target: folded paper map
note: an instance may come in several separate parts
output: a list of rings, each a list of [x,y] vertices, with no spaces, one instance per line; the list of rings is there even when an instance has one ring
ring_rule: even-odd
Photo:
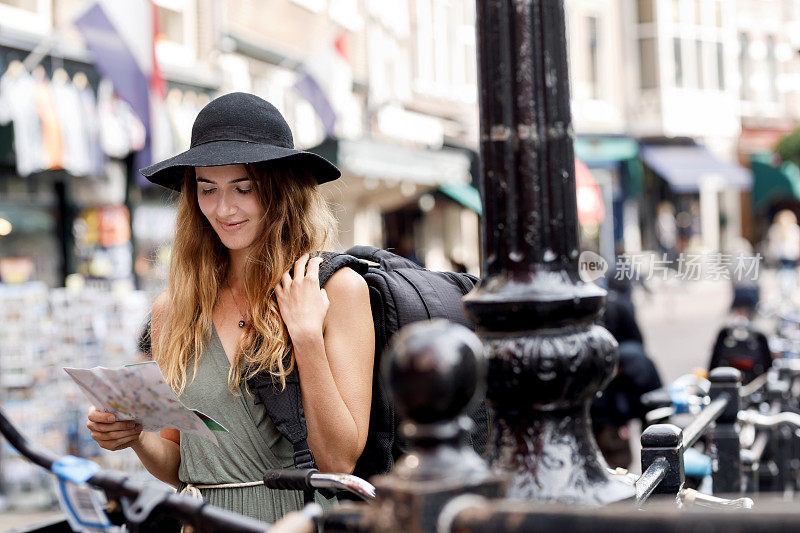
[[[146,431],[159,431],[165,428],[174,428],[181,432],[199,435],[218,444],[213,431],[228,431],[221,424],[199,411],[190,409],[183,405],[167,383],[157,364],[151,361],[114,368],[96,367],[90,369],[74,368],[63,368],[77,384],[96,409],[115,414],[118,421],[133,420],[141,424]]]

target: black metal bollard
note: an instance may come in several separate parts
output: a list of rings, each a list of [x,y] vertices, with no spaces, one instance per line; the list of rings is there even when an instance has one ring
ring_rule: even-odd
[[[400,458],[390,474],[373,480],[377,490],[377,499],[370,512],[368,521],[372,531],[395,531],[400,527],[409,532],[435,531],[439,513],[444,505],[455,496],[466,493],[473,493],[489,497],[498,497],[502,495],[505,480],[491,472],[485,461],[479,457],[465,441],[472,422],[464,413],[484,396],[486,365],[483,347],[479,339],[465,327],[440,320],[408,325],[394,337],[384,358],[382,373],[390,389],[399,414],[405,419],[401,426],[402,435],[408,443],[408,453]]]
[[[641,466],[643,474],[642,478],[638,484],[646,482],[645,475],[651,469],[653,464],[657,462],[665,462],[666,473],[662,479],[651,492],[655,494],[670,494],[677,495],[685,482],[683,438],[683,433],[680,428],[671,424],[656,424],[645,429],[641,436]]]
[[[508,496],[515,498],[601,504],[633,497],[633,488],[610,475],[594,440],[588,415],[589,402],[611,377],[617,359],[615,339],[603,328],[591,324],[604,303],[605,291],[580,279],[573,146],[563,0],[489,0],[477,2],[482,169],[480,186],[484,205],[482,224],[484,260],[482,281],[464,300],[465,309],[489,352],[488,404],[492,411],[495,431],[488,448],[489,463],[513,474]]]
[[[712,473],[713,489],[715,494],[738,494],[742,492],[742,479],[741,448],[739,434],[738,414],[741,407],[740,391],[741,387],[741,374],[739,370],[728,367],[720,367],[712,370],[709,375],[710,385],[710,397],[712,402],[724,396],[728,396],[728,403],[709,432],[712,463]]]

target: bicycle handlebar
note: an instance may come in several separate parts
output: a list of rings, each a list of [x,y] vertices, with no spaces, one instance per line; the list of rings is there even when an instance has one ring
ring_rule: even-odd
[[[783,412],[767,415],[748,410],[749,411],[740,411],[737,416],[739,421],[751,424],[758,428],[771,428],[783,424],[794,426],[796,428],[800,428],[800,414],[789,412]]]
[[[289,468],[285,469],[273,469],[266,472],[263,477],[264,484],[269,488],[303,490],[328,488],[347,491],[360,497],[366,501],[372,501],[376,494],[375,487],[366,481],[356,476],[344,474],[321,473],[316,469],[300,469]]]
[[[261,533],[271,528],[269,524],[213,506],[193,497],[177,494],[167,487],[153,487],[131,480],[122,472],[100,470],[87,480],[87,484],[101,489],[114,499],[125,499],[134,503],[124,506],[126,519],[133,523],[142,523],[156,507],[168,510],[184,522],[201,524],[208,530],[242,533]],[[60,458],[50,452],[36,447],[8,420],[0,409],[0,432],[18,452],[32,462],[52,473],[53,464]]]
[[[735,499],[729,499],[721,498],[701,493],[693,489],[688,489],[684,488],[679,491],[678,498],[682,505],[686,506],[695,505],[712,508],[727,508],[752,509],[754,504],[753,500],[747,497],[743,497]]]

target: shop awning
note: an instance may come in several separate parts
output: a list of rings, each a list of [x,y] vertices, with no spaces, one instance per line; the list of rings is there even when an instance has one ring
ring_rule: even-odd
[[[338,166],[344,172],[364,178],[373,179],[410,182],[415,184],[439,187],[446,184],[465,184],[469,182],[470,172],[470,160],[463,150],[447,148],[433,150],[377,141],[372,139],[346,140],[329,139],[319,145],[307,150],[323,156]]]
[[[446,184],[440,187],[440,191],[454,200],[466,207],[472,210],[479,215],[482,215],[482,205],[479,191],[474,187],[468,184]]]
[[[677,193],[697,193],[704,182],[711,181],[718,183],[721,188],[734,188],[743,190],[750,189],[752,185],[752,178],[750,172],[736,164],[723,161],[717,158],[704,147],[699,145],[641,145],[640,154],[643,161],[668,183],[673,191]]]
[[[575,140],[574,144],[575,156],[590,166],[596,163],[616,162],[637,158],[639,150],[639,145],[636,140],[628,137],[622,137],[604,136],[600,137],[582,136],[578,136]]]
[[[606,215],[600,188],[589,169],[581,160],[575,159],[576,188],[579,223],[584,224],[600,224]],[[468,184],[459,184],[455,183],[442,185],[439,190],[443,193],[464,206],[474,211],[479,215],[482,215],[482,205],[479,191],[474,187]]]
[[[774,202],[787,199],[800,199],[800,170],[795,164],[788,162],[783,163],[780,167],[774,167],[766,162],[754,159],[750,162],[753,173],[753,180],[752,201],[755,212],[767,209]]]
[[[635,197],[641,195],[642,185],[642,166],[639,157],[639,144],[637,140],[623,135],[590,135],[578,135],[574,142],[575,157],[582,161],[590,168],[605,168],[618,165],[621,172],[621,180],[622,193],[628,197]]]

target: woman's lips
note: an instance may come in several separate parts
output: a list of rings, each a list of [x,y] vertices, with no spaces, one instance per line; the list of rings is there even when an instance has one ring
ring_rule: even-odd
[[[246,220],[237,222],[229,223],[219,222],[222,228],[226,231],[233,232],[238,230],[248,221]]]

